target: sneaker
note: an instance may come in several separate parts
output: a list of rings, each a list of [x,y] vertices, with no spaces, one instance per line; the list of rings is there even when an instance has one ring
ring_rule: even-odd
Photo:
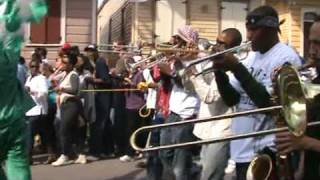
[[[139,160],[144,158],[144,155],[141,153],[139,153],[138,156],[135,157],[136,160]]]
[[[228,163],[227,167],[225,168],[225,172],[226,174],[230,174],[234,172],[236,167],[236,163],[232,160],[229,160]]]
[[[133,158],[127,155],[125,155],[123,156],[118,159],[122,162],[128,162],[133,161]]]
[[[75,162],[77,164],[86,164],[87,162],[86,155],[80,154]]]
[[[62,154],[56,161],[51,164],[53,166],[60,166],[68,164],[68,159],[69,161],[68,157]]]

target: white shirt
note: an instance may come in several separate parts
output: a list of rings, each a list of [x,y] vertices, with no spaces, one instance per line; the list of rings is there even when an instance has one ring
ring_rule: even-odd
[[[183,119],[189,118],[198,113],[198,112],[200,105],[200,100],[196,93],[191,92],[187,92],[182,88],[181,88],[176,85],[174,85],[172,90],[171,93],[169,103],[169,110],[174,113],[178,114],[181,118],[185,118]]]
[[[33,116],[42,115],[46,115],[48,111],[48,97],[47,99],[48,93],[48,83],[45,76],[41,75],[39,75],[32,77],[30,76],[28,77],[25,85],[26,87],[30,88],[30,93],[31,91],[34,95],[31,94],[31,96],[34,101],[36,105],[26,113],[26,116]]]
[[[146,108],[149,109],[155,109],[156,105],[157,97],[157,90],[156,90],[152,88],[148,88],[148,91],[146,101]],[[143,72],[143,76],[147,84],[148,83],[154,83],[154,82],[153,78],[149,69],[145,69]]]
[[[206,118],[214,116],[221,115],[232,112],[231,108],[230,108],[225,104],[220,95],[218,90],[217,85],[214,79],[211,82],[211,84],[207,84],[204,80],[202,76],[200,76],[191,79],[195,87],[195,89],[199,96],[201,100],[200,108],[198,118]],[[225,119],[223,120],[206,122],[204,123],[199,123],[195,124],[193,132],[194,135],[201,139],[206,139],[222,137],[230,135],[231,131],[230,127],[231,123],[231,119]]]
[[[247,58],[242,61],[243,64],[258,82],[264,85],[269,93],[271,95],[273,90],[271,77],[274,70],[287,62],[289,62],[296,66],[300,66],[301,62],[297,54],[288,46],[282,43],[278,43],[267,52],[263,54],[259,52],[250,52]],[[274,146],[274,135],[269,135],[267,136],[262,136],[231,141],[231,159],[238,163],[251,161],[257,152],[267,146],[273,148]],[[253,114],[251,115],[238,117],[234,117],[231,125],[232,133],[239,134],[259,131],[274,128],[275,124],[271,116],[267,116],[264,114]],[[236,106],[236,110],[237,112],[255,109],[257,108],[242,88],[238,80],[232,75],[229,76],[231,85],[240,93],[240,102]]]

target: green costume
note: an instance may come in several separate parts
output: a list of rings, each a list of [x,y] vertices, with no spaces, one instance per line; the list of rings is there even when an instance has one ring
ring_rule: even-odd
[[[31,176],[26,145],[26,125],[24,119],[25,113],[35,105],[32,99],[25,91],[17,79],[17,66],[24,37],[23,31],[25,22],[38,21],[47,13],[47,7],[43,0],[0,0],[0,180],[30,180]]]

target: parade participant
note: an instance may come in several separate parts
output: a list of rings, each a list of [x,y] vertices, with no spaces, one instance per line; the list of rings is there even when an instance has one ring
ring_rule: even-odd
[[[166,121],[167,123],[181,121],[188,119],[192,119],[196,117],[199,109],[200,101],[197,95],[194,91],[186,91],[183,86],[183,85],[175,73],[178,70],[173,70],[169,63],[159,64],[160,71],[166,75],[171,76],[174,81],[174,84],[171,92],[169,104],[170,115]],[[160,153],[161,160],[164,166],[164,171],[172,171],[174,175],[176,180],[186,180],[191,179],[192,152],[190,148],[182,148],[184,149],[179,149],[161,150]],[[185,142],[193,139],[192,132],[193,126],[188,126],[169,128],[161,130],[160,145],[164,145]],[[198,32],[189,26],[186,26],[178,29],[179,42],[177,44],[180,46],[177,48],[188,47],[196,47],[198,40]],[[192,60],[193,57],[189,54],[184,54],[184,55],[177,57],[178,61],[174,64],[183,63],[183,61]]]
[[[24,24],[28,21],[40,21],[47,11],[47,7],[44,1],[38,0],[16,1],[10,1],[6,0],[1,2],[0,25],[1,23],[0,50],[0,80],[1,84],[0,89],[1,98],[0,105],[0,162],[0,179],[17,180],[30,180],[31,176],[29,164],[29,160],[27,155],[26,140],[26,122],[24,118],[25,113],[35,105],[32,99],[24,90],[17,78],[17,66],[20,56],[20,52],[23,40],[24,34],[21,33],[24,28]],[[6,170],[4,171],[2,167],[3,163]]]
[[[125,162],[132,161],[135,155],[135,152],[130,145],[130,140],[129,140],[131,135],[135,130],[144,125],[146,125],[146,118],[141,117],[139,113],[139,111],[145,104],[144,92],[138,91],[129,92],[131,91],[125,93],[126,103],[126,117],[127,123],[126,121],[127,126],[126,131],[126,153],[124,156],[120,157],[120,161]],[[128,88],[137,88],[139,83],[145,81],[144,77],[142,72],[135,68],[130,71],[126,86]],[[146,138],[145,134],[140,135],[142,136],[138,136],[138,141],[139,145],[143,146],[143,143],[144,145],[147,138]],[[129,58],[125,60],[125,61],[129,63],[133,63],[135,62],[133,58]]]
[[[320,142],[319,127],[311,127],[310,129],[308,128],[305,135],[301,137],[297,137],[293,135],[289,132],[285,132],[277,134],[275,142],[276,142],[277,148],[280,154],[287,154],[296,150],[303,150],[305,151],[303,179],[308,180],[316,180],[320,179],[319,162],[320,164]],[[310,46],[309,52],[311,60],[306,64],[310,64],[310,67],[316,67],[317,75],[313,80],[312,78],[312,83],[316,84],[320,84],[320,18],[311,26],[309,38]],[[320,95],[318,94],[313,99],[312,103],[307,106],[307,114],[308,122],[320,121],[319,111],[320,105]]]
[[[198,118],[203,118],[220,115],[231,112],[231,108],[228,107],[223,101],[219,94],[213,73],[196,76],[192,76],[191,80],[194,85],[195,90],[201,99],[201,103]],[[200,156],[200,160],[202,167],[201,180],[219,180],[223,179],[224,175],[224,171],[226,167],[228,161],[229,153],[229,142],[222,142],[220,143],[215,143],[202,146]],[[205,139],[216,138],[226,136],[231,133],[230,130],[230,125],[231,121],[229,120],[218,121],[196,124],[193,131],[194,135],[201,139]],[[242,38],[240,32],[236,29],[230,28],[224,30],[217,38],[215,48],[222,50],[234,47],[240,45]],[[197,74],[197,68],[199,72],[200,72],[212,66],[212,62],[199,64],[194,70]]]
[[[252,43],[252,52],[249,53],[246,59],[240,62],[233,54],[225,54],[222,58],[214,59],[214,68],[220,69],[214,72],[219,91],[226,104],[230,106],[235,106],[237,112],[255,109],[256,108],[267,107],[271,105],[272,83],[271,74],[275,69],[288,62],[296,66],[300,66],[300,60],[298,56],[291,48],[284,44],[279,42],[278,34],[280,25],[277,11],[269,6],[262,6],[255,9],[248,14],[246,18],[247,37]],[[251,160],[253,159],[257,152],[267,147],[274,148],[274,135],[255,137],[231,141],[231,159],[235,160],[236,164],[236,170],[237,180],[242,180],[246,179],[247,170]],[[273,128],[275,125],[271,115],[263,114],[253,114],[255,115],[242,116],[233,118],[231,125],[232,133],[236,134],[240,134]],[[225,71],[230,71],[232,74],[228,77]]]

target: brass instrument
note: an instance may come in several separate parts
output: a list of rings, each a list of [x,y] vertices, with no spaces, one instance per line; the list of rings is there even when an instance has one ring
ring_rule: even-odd
[[[251,49],[251,41],[250,41],[241,45],[231,48],[221,51],[217,52],[201,58],[199,58],[189,62],[189,64],[184,68],[187,69],[191,68],[196,65],[203,63],[227,53],[232,53],[236,55],[239,59],[240,61],[245,59],[248,55],[248,54]],[[199,75],[209,73],[213,71],[212,67],[208,69],[205,69],[201,72],[196,75],[196,76]],[[183,71],[179,73],[183,75],[185,71]]]
[[[138,49],[138,46],[130,45],[121,45],[107,44],[101,44],[97,46],[100,47],[113,47],[111,48],[115,47],[126,48],[131,48]]]
[[[132,70],[137,68],[138,67],[143,66],[143,69],[147,69],[152,67],[162,62],[163,62],[163,58],[166,56],[162,53],[157,53],[154,55],[152,55],[146,58],[139,61],[139,62],[129,64],[131,63],[129,63],[128,62],[127,67]],[[152,62],[148,62],[153,59],[157,59],[156,60]]]
[[[251,162],[248,168],[247,173],[247,180],[266,180],[270,177],[273,167],[274,169],[273,165],[272,160],[270,156],[265,154],[261,154],[263,155],[256,156]]]
[[[306,119],[306,102],[309,98],[313,98],[313,96],[320,87],[312,84],[304,84],[301,82],[297,72],[291,65],[284,65],[279,72],[278,77],[276,82],[278,85],[274,92],[278,93],[280,105],[247,111],[228,114],[206,118],[189,120],[171,123],[149,126],[142,127],[137,130],[131,135],[130,140],[131,145],[136,151],[146,152],[167,149],[188,147],[189,146],[207,144],[246,138],[259,136],[272,134],[280,132],[289,131],[295,135],[300,136],[304,134],[306,127],[320,125],[320,122],[312,122],[307,124]],[[162,146],[143,148],[137,146],[136,141],[137,134],[147,131],[151,131],[155,129],[159,129],[190,124],[199,123],[218,120],[257,113],[269,113],[273,111],[277,111],[282,113],[288,127],[284,127],[261,131],[218,138],[181,143]]]

